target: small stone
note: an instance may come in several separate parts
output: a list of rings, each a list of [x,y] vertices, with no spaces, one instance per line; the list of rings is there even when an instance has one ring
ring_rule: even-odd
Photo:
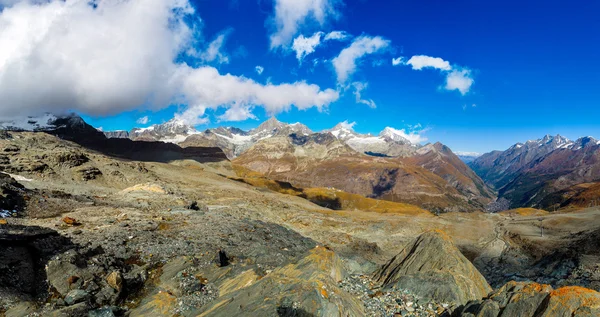
[[[64,299],[65,303],[70,306],[79,303],[86,301],[89,297],[89,295],[86,291],[82,290],[73,290],[68,292]]]
[[[67,216],[62,219],[63,222],[68,225],[75,226],[80,225],[80,224],[75,218],[69,217]]]
[[[122,288],[122,277],[119,271],[113,271],[107,276],[106,280],[109,286],[111,286],[115,291],[120,292]]]
[[[411,307],[406,307],[406,310],[409,312],[414,312],[415,310],[415,308]]]
[[[71,276],[67,279],[67,283],[70,285],[76,283],[80,278],[77,276]]]
[[[78,230],[74,230],[73,233],[74,235],[78,235],[82,233],[82,230],[76,229]]]
[[[9,222],[5,219],[0,219],[0,225],[7,225],[8,223]]]

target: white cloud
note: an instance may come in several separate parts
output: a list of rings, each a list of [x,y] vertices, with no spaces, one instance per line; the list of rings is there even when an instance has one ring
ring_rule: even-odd
[[[296,57],[301,64],[303,59],[303,58],[315,52],[315,49],[319,46],[324,42],[333,40],[342,41],[350,37],[346,32],[342,31],[333,31],[327,34],[323,38],[324,32],[319,32],[314,33],[311,37],[305,37],[304,35],[300,35],[293,40],[292,50],[296,52]]]
[[[202,61],[207,62],[215,62],[219,64],[229,64],[229,56],[223,51],[225,43],[228,37],[231,32],[231,29],[229,29],[223,32],[222,32],[212,41],[209,44],[205,51],[201,53],[199,57]]]
[[[264,71],[264,67],[260,66],[256,66],[255,69],[256,73],[260,75],[262,75],[262,74]]]
[[[433,57],[422,55],[417,55],[411,57],[406,63],[407,65],[411,65],[413,70],[420,70],[424,68],[433,68],[441,70],[448,71],[452,69],[449,62],[442,59],[438,57]]]
[[[428,140],[427,136],[422,135],[430,129],[408,129],[410,130],[404,129],[395,129],[390,127],[386,127],[387,130],[406,139],[412,143],[413,144],[418,144],[424,142]]]
[[[316,47],[321,44],[321,36],[324,34],[321,32],[317,32],[311,36],[307,38],[301,35],[294,39],[293,43],[292,48],[296,53],[296,57],[300,63],[304,57],[314,52]]]
[[[405,59],[404,57],[399,57],[397,58],[393,58],[392,60],[392,64],[393,66],[404,65],[406,64]]]
[[[343,41],[351,37],[347,32],[343,31],[333,31],[325,35],[324,40],[327,41],[332,40]]]
[[[444,88],[451,91],[453,90],[457,90],[463,95],[469,92],[472,85],[473,85],[474,81],[470,70],[466,68],[459,69],[455,69],[448,73],[446,79],[446,84]]]
[[[281,47],[288,48],[293,39],[304,26],[306,24],[315,21],[317,25],[322,26],[330,19],[336,19],[339,15],[336,6],[342,2],[339,0],[274,0],[274,13],[269,22],[272,33],[270,36],[270,48],[275,49]]]
[[[356,122],[348,122],[348,120],[346,120],[344,121],[339,123],[338,125],[345,129],[349,130],[353,130],[353,128],[356,124]]]
[[[360,36],[354,40],[350,46],[342,50],[340,54],[332,60],[332,62],[336,72],[338,83],[344,84],[352,74],[356,71],[357,63],[360,59],[366,55],[376,53],[388,47],[390,43],[390,41],[378,36],[374,37],[364,36]]]
[[[431,68],[439,70],[446,76],[446,85],[442,88],[450,91],[455,90],[459,91],[463,95],[467,94],[474,82],[471,70],[465,67],[455,66],[457,65],[451,66],[450,62],[438,57],[432,57],[424,55],[416,55],[411,57],[408,61],[405,61],[404,57],[400,57],[392,59],[392,63],[394,66],[403,65],[410,65],[413,70],[421,70],[425,68]],[[466,109],[466,105],[462,108]]]
[[[205,124],[209,123],[210,121],[205,115],[206,107],[199,105],[195,105],[197,106],[187,108],[186,110],[180,113],[175,113],[174,118],[183,122],[186,124],[193,126]]]
[[[186,23],[195,11],[187,0],[106,0],[93,2],[93,7],[88,0],[52,0],[41,4],[25,2],[3,9],[0,14],[0,116],[31,115],[46,112],[64,112],[72,110],[92,115],[107,115],[140,108],[162,108],[174,103],[183,105],[183,111],[178,116],[196,124],[206,123],[205,110],[238,105],[264,107],[269,114],[285,111],[294,106],[300,109],[315,107],[322,109],[339,98],[338,92],[331,89],[322,90],[319,86],[303,82],[262,85],[250,79],[230,74],[221,74],[214,67],[203,65],[195,67],[175,61],[197,43],[197,28]],[[220,59],[218,53],[209,55]]]
[[[270,114],[274,114],[291,109],[292,105],[301,110],[315,107],[320,111],[339,98],[339,93],[331,89],[322,90],[316,85],[303,82],[288,83],[276,85],[272,84],[262,85],[250,79],[229,74],[224,75],[220,74],[217,69],[210,67],[203,67],[196,69],[189,67],[180,67],[176,81],[185,97],[185,101],[192,108],[198,107],[203,108],[215,108],[222,106],[229,108],[233,106],[243,106],[260,105]]]
[[[234,106],[226,110],[224,114],[218,117],[219,121],[243,121],[249,119],[258,119],[252,112],[251,107],[241,106]]]
[[[146,124],[150,121],[148,116],[143,116],[145,117],[138,118],[136,122],[136,123],[144,125]]]
[[[364,104],[368,106],[373,109],[376,108],[376,103],[371,99],[362,99],[361,92],[367,88],[368,84],[367,83],[359,82],[354,82],[352,85],[355,89],[353,93],[355,96],[357,104],[358,103]]]

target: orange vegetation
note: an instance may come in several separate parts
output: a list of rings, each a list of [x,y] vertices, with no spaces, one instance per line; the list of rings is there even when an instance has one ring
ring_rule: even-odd
[[[550,293],[551,298],[557,300],[561,304],[567,305],[571,302],[577,302],[581,304],[579,306],[600,307],[600,293],[594,290],[588,289],[583,287],[575,286],[567,286],[555,290]]]
[[[433,216],[430,212],[417,206],[411,204],[368,198],[361,195],[349,193],[337,189],[321,188],[297,188],[288,183],[270,179],[239,165],[233,165],[235,173],[241,178],[230,178],[260,188],[264,188],[281,193],[301,197],[319,205],[333,209],[344,210],[357,210],[381,213],[387,213],[428,216]]]
[[[413,215],[420,215],[431,216],[432,214],[426,210],[414,205],[408,204],[368,198],[357,194],[353,194],[338,190],[323,188],[309,188],[302,190],[308,200],[313,201],[323,200],[338,201],[342,210],[357,210],[381,213],[391,213]]]
[[[524,216],[538,216],[547,215],[548,213],[549,212],[543,210],[532,208],[516,208],[518,209],[513,209],[500,212],[500,214],[509,216],[513,215]]]

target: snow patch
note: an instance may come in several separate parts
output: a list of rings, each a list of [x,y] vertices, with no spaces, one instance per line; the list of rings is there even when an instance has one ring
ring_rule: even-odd
[[[57,120],[57,116],[47,113],[46,114],[39,116],[16,117],[4,120],[0,120],[0,129],[14,130],[25,131],[33,131],[53,129],[58,128],[53,124]]]
[[[29,182],[33,181],[33,180],[20,175],[11,174],[9,173],[5,173],[17,181],[22,181]]]

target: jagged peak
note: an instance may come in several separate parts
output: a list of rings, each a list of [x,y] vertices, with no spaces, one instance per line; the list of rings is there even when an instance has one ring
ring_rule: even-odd
[[[280,122],[274,115],[267,120],[262,123],[256,128],[251,131],[256,132],[272,131],[276,129],[280,129],[287,124]]]
[[[353,122],[349,122],[346,120],[341,122],[340,122],[337,124],[332,128],[326,131],[329,131],[327,132],[343,130],[354,132],[353,126],[357,123]]]

